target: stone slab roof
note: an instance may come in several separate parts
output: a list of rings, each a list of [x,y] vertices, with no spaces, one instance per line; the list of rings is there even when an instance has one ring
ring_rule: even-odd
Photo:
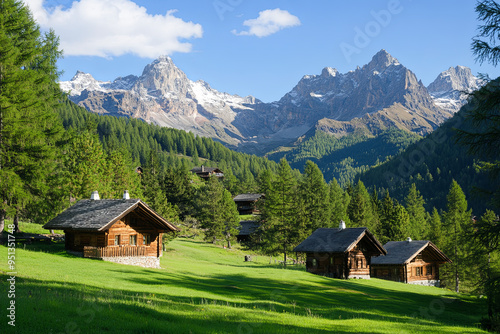
[[[109,199],[95,200],[85,199],[78,202],[63,212],[43,226],[46,229],[76,230],[89,231],[103,231],[107,229],[117,221],[129,213],[135,210],[146,216],[151,223],[162,229],[173,231],[178,231],[177,227],[167,221],[139,199]]]
[[[319,228],[316,230],[306,239],[296,247],[294,248],[293,252],[304,252],[327,253],[341,253],[348,252],[354,248],[359,241],[365,236],[375,248],[379,254],[386,254],[385,250],[378,240],[364,227],[360,227],[358,228],[347,228],[343,229],[333,228]]]
[[[372,258],[371,265],[392,265],[405,264],[410,262],[422,251],[427,248],[427,249],[436,261],[445,262],[450,262],[452,261],[431,242],[427,240],[413,240],[411,241],[391,241],[385,244],[384,247],[387,251],[387,255]]]

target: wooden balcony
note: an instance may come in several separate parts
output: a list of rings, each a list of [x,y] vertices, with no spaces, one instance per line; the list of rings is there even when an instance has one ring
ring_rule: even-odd
[[[147,246],[114,246],[102,247],[84,246],[84,258],[92,258],[115,257],[132,257],[147,256]]]

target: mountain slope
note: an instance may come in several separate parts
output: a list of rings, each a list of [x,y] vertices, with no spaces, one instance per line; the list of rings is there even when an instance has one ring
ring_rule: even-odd
[[[478,158],[469,154],[466,147],[456,143],[456,128],[470,130],[474,126],[465,118],[466,112],[472,108],[474,100],[463,106],[454,116],[421,141],[408,147],[404,152],[393,159],[360,175],[359,178],[369,187],[385,188],[390,191],[391,196],[401,201],[406,195],[406,191],[411,183],[415,183],[418,189],[427,201],[427,209],[434,207],[441,209],[446,209],[446,197],[453,179],[458,182],[466,194],[469,206],[473,208],[473,214],[482,215],[485,209],[489,207],[487,197],[481,196],[477,189],[497,189],[500,185],[500,180],[491,180],[488,175],[479,172],[476,165]]]

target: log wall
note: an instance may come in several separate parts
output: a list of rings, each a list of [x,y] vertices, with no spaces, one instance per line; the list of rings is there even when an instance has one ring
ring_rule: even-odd
[[[107,246],[130,246],[130,236],[136,236],[136,246],[145,246],[147,251],[146,256],[153,256],[160,257],[162,253],[161,240],[162,233],[158,230],[146,222],[134,213],[131,213],[122,219],[118,221],[110,227],[107,233]],[[150,245],[145,245],[145,236],[147,233],[150,237]],[[115,245],[115,238],[118,235],[118,245]]]
[[[65,231],[65,241],[67,250],[78,252],[84,252],[84,246],[101,248],[126,247],[142,247],[146,250],[144,256],[160,257],[162,254],[162,231],[152,225],[135,212],[131,212],[122,219],[113,224],[107,231],[99,232],[82,232],[69,230]],[[136,245],[130,245],[131,236],[135,236],[136,241]],[[146,235],[149,235],[150,241],[150,245],[146,244]],[[115,237],[118,236],[118,244],[115,244]],[[120,252],[115,250],[110,250],[110,252]],[[137,256],[135,255],[125,255],[128,256]]]

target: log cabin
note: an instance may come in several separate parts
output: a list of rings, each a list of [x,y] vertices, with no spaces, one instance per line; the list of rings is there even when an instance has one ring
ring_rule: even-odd
[[[240,194],[234,197],[233,199],[237,206],[237,209],[240,215],[244,215],[259,214],[260,212],[257,206],[257,202],[261,199],[264,198],[264,194],[254,194],[248,193],[250,194]]]
[[[223,171],[216,167],[206,167],[202,165],[201,167],[195,167],[190,170],[193,174],[194,173],[204,180],[208,180],[210,177],[215,176],[213,177],[223,178],[224,176]]]
[[[371,275],[373,277],[400,282],[432,286],[439,286],[440,282],[439,275],[439,266],[445,263],[451,263],[451,260],[431,242],[427,240],[417,240],[413,241],[409,238],[405,241],[390,241],[383,246],[387,251],[387,255],[376,257],[372,259]]]
[[[163,234],[178,231],[176,226],[167,221],[139,199],[130,199],[127,190],[122,199],[100,199],[97,192],[92,193],[91,199],[81,200],[44,225],[44,229],[60,229],[65,231],[65,248],[70,253],[90,258],[98,258],[108,261],[142,266],[159,268],[159,259],[162,254],[162,240]]]
[[[259,230],[260,225],[259,221],[253,220],[247,220],[243,221],[240,221],[240,225],[238,229],[239,231],[237,237],[237,241],[239,242],[243,242],[250,241],[251,235],[255,233]]]
[[[357,278],[370,279],[370,265],[372,256],[386,255],[386,250],[369,230],[365,227],[353,228],[345,228],[345,223],[341,221],[339,228],[319,228],[293,250],[295,252],[299,252],[306,253],[306,270],[311,273],[329,277],[346,279]]]

